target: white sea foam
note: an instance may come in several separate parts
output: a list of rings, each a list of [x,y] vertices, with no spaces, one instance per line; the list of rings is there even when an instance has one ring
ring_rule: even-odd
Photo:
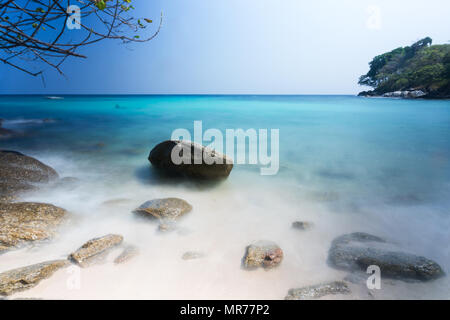
[[[333,238],[347,232],[364,231],[392,239],[407,250],[435,259],[445,268],[449,267],[448,246],[449,241],[448,229],[449,217],[442,217],[430,208],[411,209],[387,207],[360,208],[358,213],[349,209],[347,213],[339,204],[341,199],[317,189],[303,187],[291,177],[272,178],[262,177],[253,171],[235,168],[227,181],[216,186],[200,187],[194,185],[157,183],[144,175],[139,177],[135,168],[142,166],[142,173],[150,166],[145,160],[135,159],[123,168],[119,162],[100,163],[45,153],[33,155],[55,168],[63,176],[74,176],[80,179],[79,185],[71,189],[48,190],[28,197],[30,201],[49,202],[67,209],[71,215],[70,222],[60,230],[60,235],[49,243],[10,252],[1,256],[0,271],[53,259],[65,258],[89,239],[111,233],[123,234],[125,242],[138,246],[140,255],[121,266],[111,262],[119,253],[118,249],[111,252],[106,263],[83,269],[76,267],[58,271],[54,276],[30,290],[17,294],[13,297],[26,297],[60,299],[133,299],[283,299],[290,288],[343,279],[347,273],[330,268],[326,262],[328,249]],[[194,209],[179,222],[179,230],[162,234],[156,231],[158,225],[135,218],[131,211],[147,200],[164,197],[180,197],[191,203]],[[408,283],[400,281],[382,280],[382,290],[372,293],[376,298],[449,298],[450,283],[448,277],[427,283]],[[273,270],[244,271],[240,265],[246,245],[261,239],[276,241],[284,251],[284,259],[280,267]],[[346,298],[372,298],[365,287],[352,285],[352,294]],[[291,223],[296,220],[313,222],[314,227],[306,232],[291,229]],[[183,252],[199,250],[207,254],[204,258],[187,261],[181,259]],[[69,285],[79,271],[80,288]],[[105,205],[103,202],[115,199],[127,199],[114,205]],[[390,210],[388,214],[379,214],[384,210]]]

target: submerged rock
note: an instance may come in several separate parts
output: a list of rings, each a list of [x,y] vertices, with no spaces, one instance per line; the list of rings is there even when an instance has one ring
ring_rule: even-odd
[[[117,264],[121,264],[127,262],[138,255],[139,253],[139,249],[136,247],[132,245],[127,245],[123,250],[120,255],[115,258],[114,263]]]
[[[341,281],[336,281],[334,282],[328,283],[311,286],[295,289],[290,289],[285,299],[288,300],[300,300],[317,299],[326,296],[330,295],[343,294],[350,294],[351,292],[348,286],[345,282]]]
[[[158,226],[158,231],[161,232],[168,232],[175,231],[177,228],[175,223],[173,222],[168,221],[164,222],[161,222]]]
[[[122,243],[123,239],[121,235],[110,234],[108,235],[90,240],[83,245],[83,246],[73,253],[69,255],[69,260],[70,260],[82,267],[87,267],[100,261],[108,251],[110,249]]]
[[[57,179],[58,175],[56,171],[50,167],[35,159],[14,151],[10,151],[0,150],[0,197],[5,199],[17,196],[19,193],[36,189],[38,185],[48,183]]]
[[[25,203],[0,203],[0,251],[9,249],[13,247],[17,247],[28,242],[44,240],[52,238],[56,233],[56,229],[64,220],[67,214],[67,210],[51,205],[52,204],[24,202]]]
[[[307,230],[311,228],[312,228],[312,223],[308,222],[298,221],[296,221],[292,223],[292,228],[299,230]]]
[[[172,175],[179,175],[192,178],[207,179],[214,179],[227,178],[233,167],[233,161],[225,155],[203,146],[190,141],[169,140],[161,143],[152,149],[148,159],[154,167]],[[186,157],[188,163],[175,164],[172,160],[172,152],[182,158],[184,150],[190,150],[191,154]],[[199,164],[194,163],[194,154],[202,155]]]
[[[279,265],[283,258],[283,251],[278,245],[273,242],[269,241],[258,241],[246,247],[246,253],[243,260],[243,264],[244,268],[249,269],[254,269],[260,267],[267,268],[265,269],[273,268]]]
[[[3,138],[12,136],[14,133],[13,131],[2,127],[4,119],[0,119],[0,138],[2,138],[3,136]]]
[[[4,128],[1,127],[1,123],[0,125],[0,138],[4,138],[11,137],[13,134],[14,136],[14,131]]]
[[[169,221],[165,224],[175,221],[180,217],[192,210],[192,207],[189,203],[182,199],[176,198],[166,198],[162,199],[156,199],[148,201],[143,204],[134,211],[137,214],[142,216],[161,220],[162,221]]]
[[[50,277],[57,270],[67,266],[71,263],[67,260],[55,260],[15,269],[0,273],[0,295],[10,295],[16,292],[27,290],[37,285],[42,280]]]
[[[444,275],[443,271],[437,263],[424,257],[399,251],[398,247],[391,244],[379,237],[364,233],[353,233],[339,236],[333,241],[329,251],[328,260],[331,266],[341,269],[352,271],[359,270],[365,272],[370,265],[375,265],[381,268],[381,276],[397,278],[420,280],[424,281],[434,279]]]
[[[64,177],[56,181],[53,187],[61,189],[72,190],[78,185],[79,185],[80,181],[78,178],[74,177]]]
[[[340,199],[340,195],[338,192],[328,191],[323,192],[319,191],[311,191],[313,192],[309,192],[308,195],[309,197],[316,201],[323,202],[332,202],[337,201]]]
[[[201,252],[195,251],[189,251],[187,252],[186,252],[182,255],[182,259],[185,260],[190,260],[199,259],[205,257],[205,254]]]
[[[129,204],[133,201],[131,199],[125,198],[114,198],[116,199],[112,199],[105,201],[101,204],[102,206],[113,207],[125,205]]]

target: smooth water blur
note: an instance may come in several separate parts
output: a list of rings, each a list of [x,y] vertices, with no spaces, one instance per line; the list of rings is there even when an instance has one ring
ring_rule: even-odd
[[[70,210],[74,217],[74,226],[67,228],[59,240],[40,249],[26,249],[4,255],[0,271],[23,264],[66,255],[91,237],[117,231],[142,250],[140,257],[124,266],[100,266],[81,271],[84,280],[81,290],[66,290],[64,270],[59,276],[60,281],[47,283],[21,295],[76,298],[116,297],[159,298],[283,298],[289,288],[343,278],[345,273],[329,268],[326,263],[327,250],[333,238],[345,232],[364,231],[383,236],[400,244],[406,250],[437,260],[448,274],[450,270],[449,244],[450,239],[450,101],[371,99],[347,96],[66,96],[61,101],[35,96],[2,96],[0,100],[0,118],[4,119],[3,126],[19,133],[16,137],[0,140],[0,148],[16,150],[35,157],[55,168],[61,175],[80,178],[80,183],[71,190],[51,190],[28,196],[29,200],[50,202]],[[257,165],[236,165],[229,178],[219,185],[204,186],[193,183],[173,183],[156,179],[147,160],[149,151],[159,142],[169,139],[173,130],[184,127],[192,132],[195,119],[203,121],[203,129],[216,128],[225,133],[225,129],[280,129],[280,170],[276,176],[261,176]],[[185,232],[162,235],[155,232],[156,226],[136,220],[130,211],[146,200],[168,196],[182,197],[194,205],[194,211],[180,222]],[[286,254],[281,267],[270,272],[245,272],[238,267],[247,244],[260,238],[278,242]],[[450,298],[449,282],[447,278],[425,284],[391,283],[377,295],[388,298]],[[182,252],[200,249],[208,254],[206,258],[193,261],[181,261]],[[313,230],[301,232],[289,228],[294,220],[314,222]],[[125,199],[115,206],[109,207],[101,203],[113,199]],[[365,291],[354,295],[366,299]],[[124,270],[118,281],[117,270]],[[108,280],[116,279],[113,286]]]

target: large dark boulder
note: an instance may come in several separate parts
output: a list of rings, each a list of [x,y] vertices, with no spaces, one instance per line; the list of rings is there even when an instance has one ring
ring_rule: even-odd
[[[54,169],[31,157],[24,155],[21,153],[13,151],[0,150],[0,200],[7,200],[12,197],[16,197],[19,193],[34,190],[41,184],[45,184],[58,179],[58,174]]]
[[[369,266],[375,265],[380,268],[382,277],[389,277],[405,279],[411,279],[424,281],[434,279],[444,275],[443,271],[437,263],[424,257],[400,251],[398,247],[393,244],[387,242],[379,237],[364,233],[353,233],[343,235],[336,238],[333,242],[329,251],[328,260],[331,266],[341,269],[352,271],[357,270],[365,272]]]
[[[225,155],[203,146],[190,141],[168,140],[159,144],[155,147],[151,151],[148,159],[154,167],[170,175],[179,175],[192,178],[207,179],[214,179],[227,178],[233,167],[233,161]],[[175,164],[172,160],[172,153],[182,156],[183,154],[183,150],[191,150],[190,159],[187,163]],[[194,164],[194,154],[200,154],[204,156],[201,159],[201,163]],[[205,158],[216,160],[212,164],[205,162]]]

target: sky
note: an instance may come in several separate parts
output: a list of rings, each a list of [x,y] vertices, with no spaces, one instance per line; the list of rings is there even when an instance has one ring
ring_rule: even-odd
[[[45,85],[40,77],[34,78],[0,63],[0,94],[354,94],[367,89],[357,84],[359,76],[368,72],[368,63],[375,56],[398,47],[409,45],[429,35],[435,43],[450,43],[450,0],[318,0],[314,1],[290,0],[133,0],[136,15],[153,19],[155,25],[162,10],[164,19],[160,34],[149,43],[126,45],[110,40],[102,42],[82,50],[88,59],[68,59],[63,66],[65,78],[49,68],[45,72]]]

